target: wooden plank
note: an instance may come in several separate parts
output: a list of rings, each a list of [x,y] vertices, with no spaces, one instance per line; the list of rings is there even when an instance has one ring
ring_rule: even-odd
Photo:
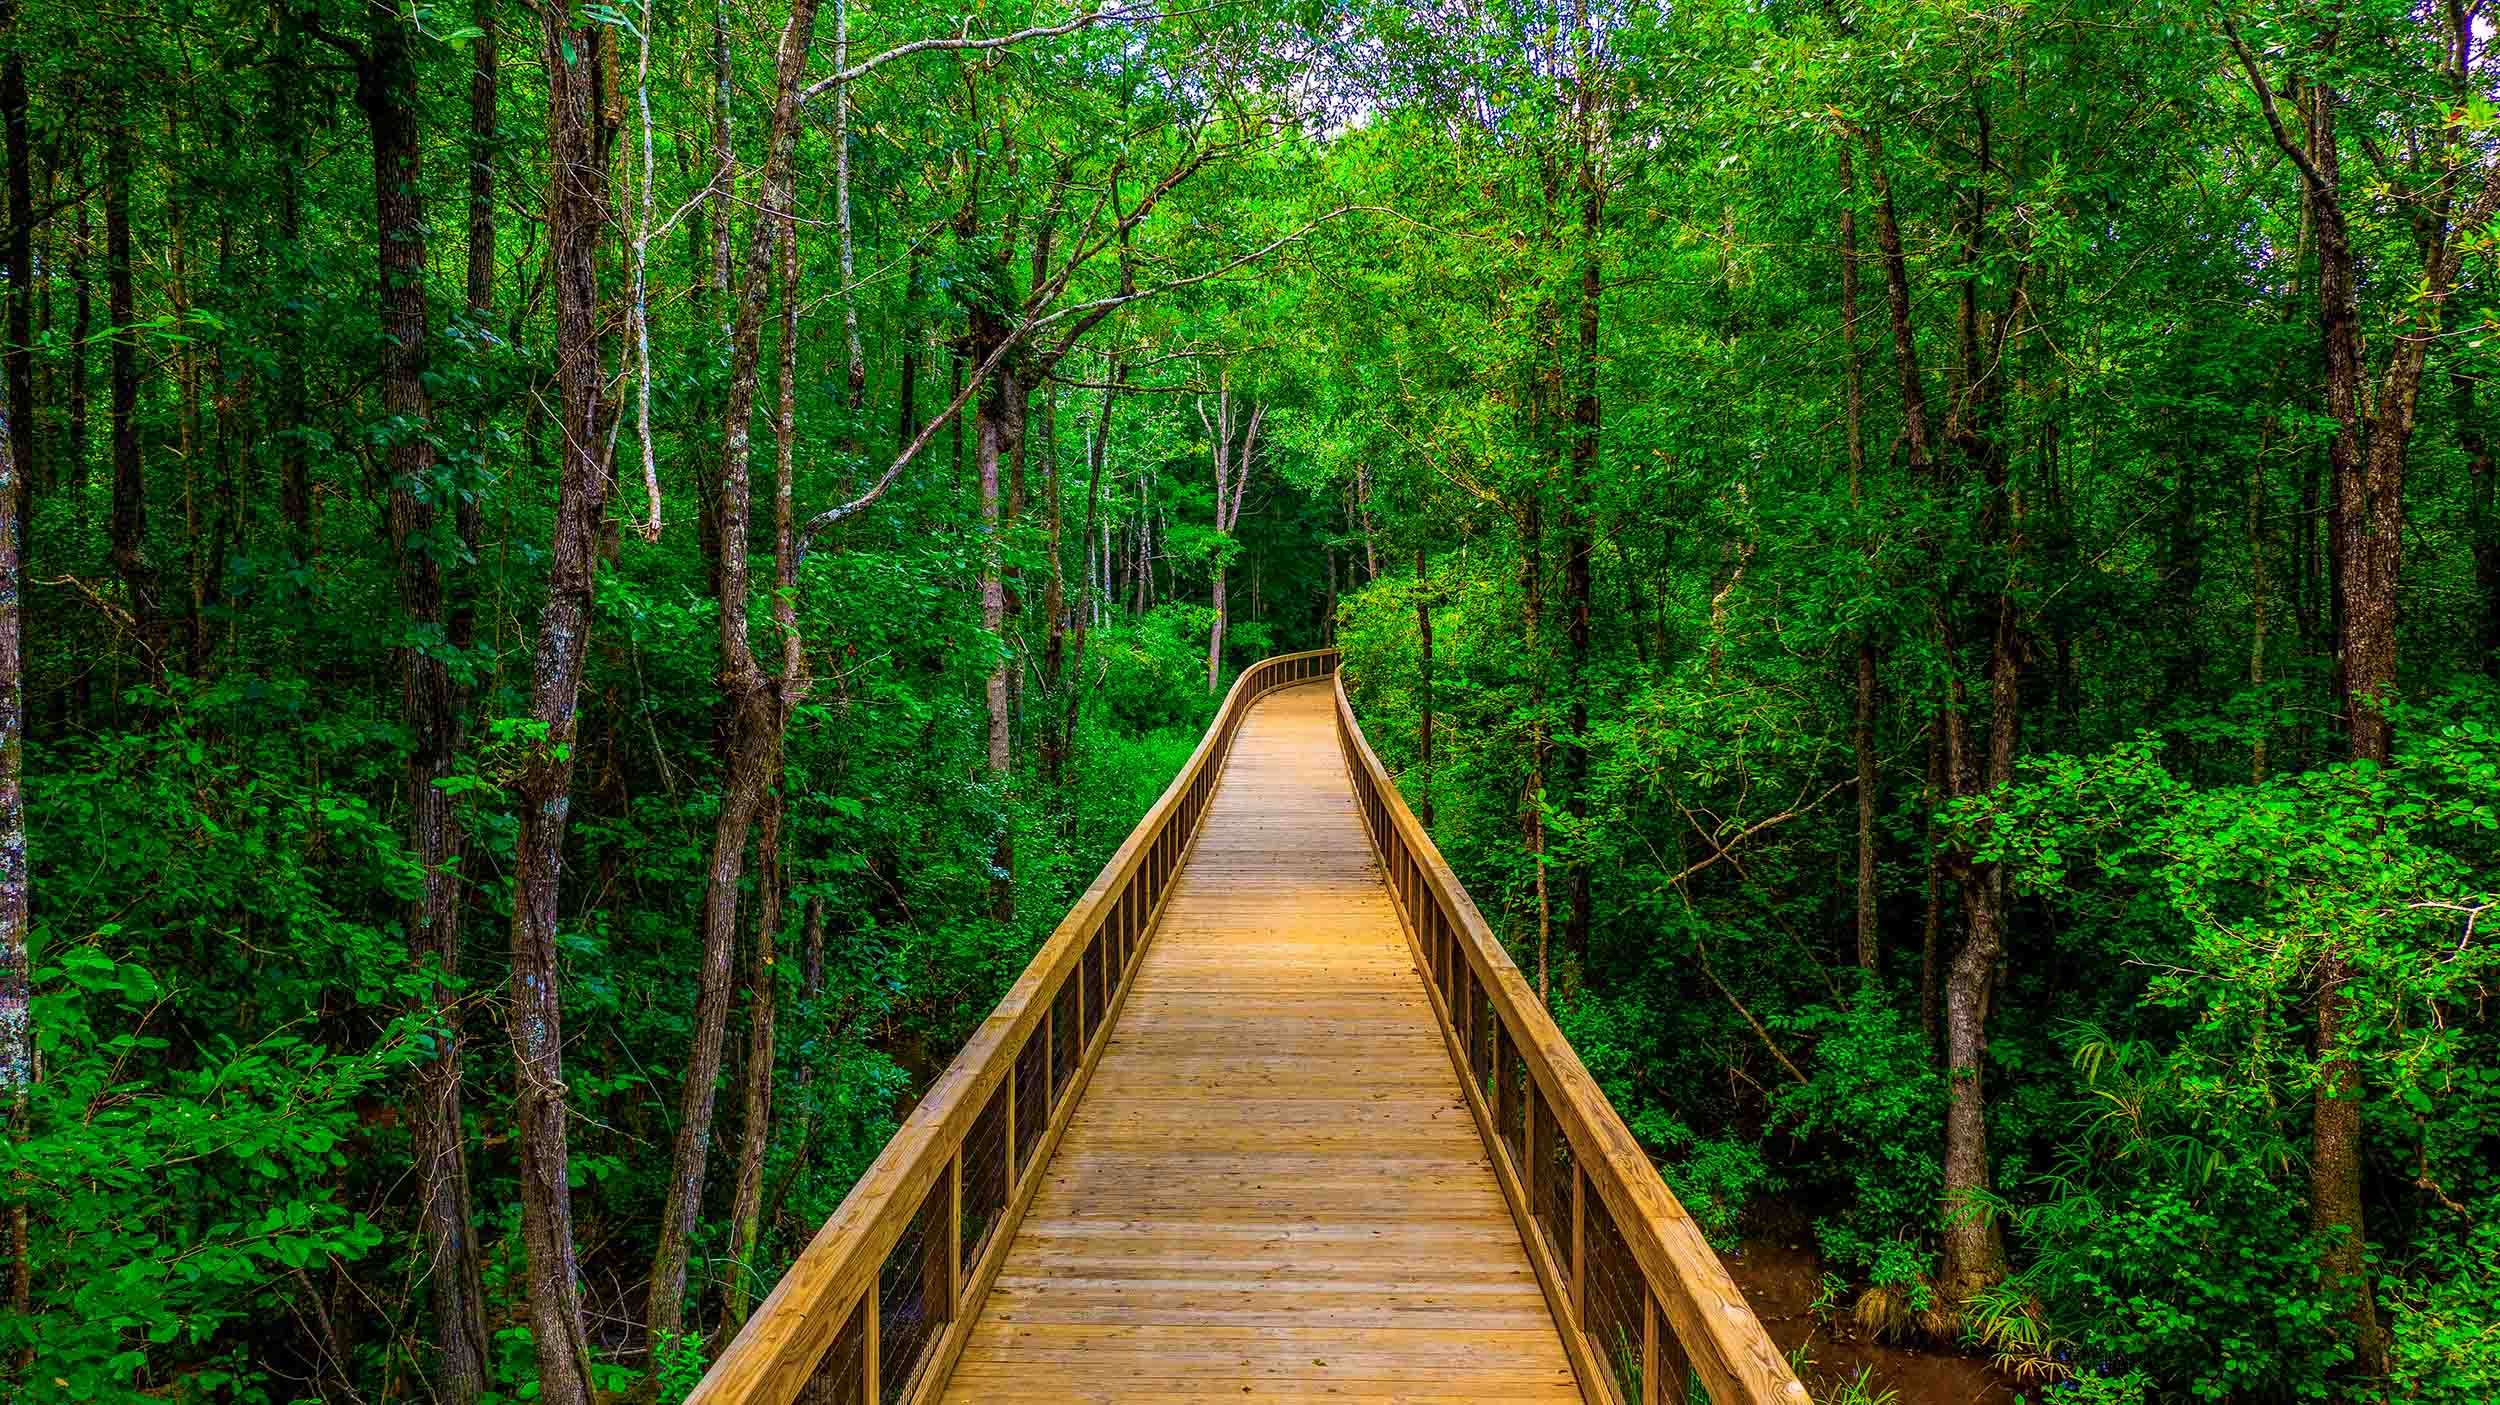
[[[1422,907],[1438,906],[1451,922],[1464,969],[1493,1006],[1495,1016],[1513,1036],[1531,1077],[1585,1174],[1626,1241],[1676,1338],[1713,1400],[1723,1405],[1807,1405],[1807,1393],[1684,1208],[1666,1185],[1549,1016],[1395,787],[1362,733],[1340,680],[1332,684],[1340,750],[1385,819],[1376,829],[1390,836],[1380,847],[1393,861],[1411,856],[1423,879]],[[1569,1314],[1568,1300],[1554,1303],[1558,1314]]]
[[[691,1405],[787,1405],[802,1389],[855,1304],[872,1292],[885,1258],[907,1229],[910,1218],[954,1156],[993,1089],[1012,1073],[1015,1056],[1038,1028],[1102,917],[1147,867],[1167,835],[1188,841],[1178,822],[1185,798],[1220,762],[1232,722],[1298,658],[1325,659],[1333,671],[1334,650],[1263,661],[1242,673],[1188,762],[1032,959],[1011,990],[927,1091],[910,1116],[688,1397]]]
[[[1331,1398],[1557,1402],[1581,1399],[1570,1364],[1402,932],[1383,871],[1371,857],[1334,737],[1332,695],[1324,685],[1272,693],[1250,709],[1191,849],[1177,862],[1164,909],[1101,1047],[1100,1062],[1048,1160],[948,1380],[948,1401]]]

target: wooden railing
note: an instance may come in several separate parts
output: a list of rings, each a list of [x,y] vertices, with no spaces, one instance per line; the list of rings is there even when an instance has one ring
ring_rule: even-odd
[[[1254,699],[1270,689],[1334,674],[1338,654],[1324,650],[1265,659],[1242,673],[1186,765],[734,1340],[689,1398],[698,1405],[894,1405],[931,1399],[942,1387],[1106,1040],[1145,944],[1214,791],[1237,730]]]
[[[1705,1240],[1551,1019],[1402,798],[1358,725],[1340,674],[1335,684],[1337,732],[1363,820],[1382,863],[1467,1100],[1590,1405],[1641,1405],[1685,1401],[1695,1377],[1716,1405],[1806,1405],[1807,1394]]]

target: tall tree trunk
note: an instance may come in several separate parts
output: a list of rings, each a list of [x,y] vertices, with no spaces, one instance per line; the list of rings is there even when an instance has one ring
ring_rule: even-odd
[[[474,0],[472,22],[481,32],[471,43],[470,119],[467,150],[467,240],[465,278],[467,308],[473,319],[482,324],[493,308],[495,237],[494,182],[498,113],[498,37],[493,0]]]
[[[2352,758],[2384,764],[2392,752],[2392,734],[2382,711],[2383,692],[2394,684],[2396,579],[2404,444],[2366,444],[2358,299],[2359,274],[2341,204],[2336,108],[2341,100],[2332,88],[2312,84],[2303,90],[2309,159],[2316,173],[2307,188],[2316,259],[2326,406],[2337,427],[2328,451],[2330,486],[2329,570],[2335,650],[2332,677]],[[2368,1272],[2362,1185],[2361,1085],[2358,1064],[2343,1051],[2354,1010],[2349,959],[2332,944],[2316,969],[2315,1046],[2320,1065],[2312,1118],[2310,1229],[2326,1244],[2321,1263],[2330,1291],[2343,1298],[2357,1373],[2374,1379],[2387,1373],[2387,1351]]]
[[[77,201],[68,271],[73,291],[73,311],[69,346],[66,395],[68,406],[62,476],[68,488],[67,499],[74,504],[83,501],[88,471],[88,439],[90,396],[88,343],[92,329],[92,278],[93,234],[87,198],[82,194]]]
[[[793,201],[793,159],[802,87],[815,24],[816,0],[794,0],[777,55],[777,77],[761,196],[736,294],[720,490],[720,564],[718,573],[722,702],[727,715],[723,789],[708,866],[692,1040],[681,1098],[668,1191],[654,1257],[646,1318],[654,1358],[684,1329],[688,1252],[704,1194],[735,960],[738,900],[751,830],[766,804],[778,763],[779,707],[751,645],[748,612],[752,487],[751,421],[760,380],[764,312],[773,290],[774,252]]]
[[[1103,398],[1087,448],[1088,478],[1084,521],[1080,534],[1087,547],[1089,586],[1086,607],[1073,612],[1071,655],[1066,667],[1071,681],[1082,675],[1090,628],[1101,624],[1104,604],[1111,587],[1111,544],[1109,523],[1100,519],[1101,487],[1108,463],[1113,409],[1128,372],[1125,362],[1115,361],[1103,387]],[[1056,766],[1058,783],[1064,786],[1072,776],[1074,737],[1081,708],[1082,688],[1071,683],[1063,688],[1056,728],[1058,735]],[[1094,579],[1093,544],[1099,532],[1102,551],[1100,579]]]
[[[1415,598],[1419,652],[1419,677],[1418,768],[1420,783],[1419,819],[1428,830],[1434,821],[1433,785],[1434,673],[1433,636],[1428,571],[1428,551],[1419,544],[1415,552]]]
[[[162,677],[163,651],[157,574],[147,551],[147,501],[136,418],[139,385],[130,206],[133,133],[121,124],[106,135],[105,207],[107,239],[108,313],[111,323],[111,425],[114,474],[109,535],[111,560],[124,585],[126,608],[144,667],[151,677]]]
[[[570,1199],[557,934],[563,844],[575,764],[580,690],[587,659],[599,531],[611,478],[602,453],[613,411],[606,403],[599,321],[598,247],[609,212],[608,177],[595,137],[597,23],[569,24],[569,10],[546,6],[543,56],[550,83],[548,224],[558,360],[561,466],[551,537],[549,585],[533,662],[531,719],[544,733],[521,775],[514,872],[510,1027],[518,1082],[516,1110],[528,1302],[542,1401],[549,1405],[589,1405],[590,1352],[581,1311]]]
[[[1222,673],[1224,643],[1228,621],[1228,573],[1225,553],[1231,546],[1256,451],[1258,434],[1266,406],[1254,405],[1237,449],[1232,442],[1235,409],[1227,372],[1220,381],[1216,415],[1209,421],[1202,402],[1197,410],[1213,441],[1215,529],[1220,540],[1212,573],[1211,596],[1213,611],[1207,659],[1208,692],[1216,693]]]
[[[997,656],[984,684],[987,729],[986,766],[1000,797],[989,888],[992,920],[1007,923],[1014,915],[1014,834],[1006,798],[1012,767],[1012,713],[1009,692],[1010,644],[1005,631],[1008,603],[1004,553],[1006,533],[1012,522],[1012,505],[1005,495],[1002,469],[1022,455],[1027,392],[1016,357],[1003,358],[979,391],[974,450],[984,537],[984,557],[981,584],[982,621]],[[1010,330],[996,313],[976,305],[968,315],[965,359],[975,367],[988,360]],[[1003,267],[1012,260],[1012,249],[999,254]]]
[[[2003,1278],[2006,1267],[2001,1228],[1986,1199],[1993,1191],[1984,1078],[1988,1052],[1987,1023],[1997,967],[2004,950],[2005,884],[2002,865],[1959,858],[1966,936],[1945,971],[1942,998],[1948,1081],[1943,1172],[1945,1203],[1944,1258],[1941,1287],[1947,1302],[1961,1305]],[[1995,611],[1989,671],[1991,702],[1984,781],[1969,751],[1959,708],[1949,720],[1947,766],[1961,796],[1992,791],[2010,781],[2015,748],[2019,684],[2018,648],[2010,599],[2001,599]]]
[[[857,305],[849,139],[848,83],[837,81],[832,89],[833,143],[835,150],[835,190],[837,225],[837,261],[846,353],[846,406],[855,415],[864,408],[866,396],[866,370]],[[838,75],[849,65],[848,0],[834,0],[835,34],[833,64]]]
[[[1534,487],[1517,509],[1521,548],[1519,579],[1522,591],[1523,646],[1529,675],[1528,775],[1523,797],[1524,842],[1534,869],[1536,916],[1536,983],[1540,1001],[1549,996],[1551,985],[1551,899],[1545,857],[1547,838],[1543,809],[1547,766],[1546,697],[1541,637],[1543,609],[1542,504]]]
[[[1994,794],[2011,783],[2017,746],[2023,658],[2016,593],[2023,539],[2009,461],[1997,432],[2010,331],[2024,312],[2023,266],[2017,261],[2009,305],[1991,320],[1980,312],[1980,272],[1988,233],[1986,180],[1995,173],[1987,109],[1976,103],[1976,165],[1962,218],[1964,264],[1957,329],[1960,352],[1957,390],[1945,426],[1960,472],[1985,484],[1975,539],[2000,557],[2002,577],[1987,598],[1989,709],[1985,758],[1971,756],[1965,708],[1954,707],[1947,716],[1948,776],[1960,797]],[[1988,1204],[1994,1189],[1988,1137],[1985,1073],[1989,1052],[1987,1019],[2006,940],[2007,892],[2003,865],[1963,850],[1954,855],[1966,934],[1946,969],[1943,995],[1947,1084],[1943,1178],[1945,1223],[1941,1290],[1949,1304],[1962,1305],[2003,1279],[2006,1269],[2001,1226]],[[1948,669],[1959,666],[1954,629],[1942,627],[1939,642]]]
[[[411,1116],[428,1287],[436,1322],[435,1387],[448,1399],[466,1403],[482,1394],[488,1383],[482,1273],[473,1236],[461,1108],[458,979],[462,894],[457,871],[461,834],[451,797],[441,786],[452,776],[458,744],[457,711],[449,666],[438,649],[414,645],[402,649],[403,709],[412,740],[406,771],[410,844],[422,871],[420,892],[405,920],[410,958],[434,980],[427,1016],[437,1032],[435,1056],[417,1066]],[[358,82],[358,99],[369,124],[375,192],[376,303],[381,331],[381,401],[394,431],[385,452],[390,532],[398,562],[401,603],[414,635],[423,640],[447,628],[442,562],[456,553],[438,527],[439,483],[431,436],[429,319],[416,64],[408,45],[409,25],[396,11],[376,6]]]
[[[1855,689],[1852,732],[1857,810],[1856,879],[1854,920],[1858,965],[1866,972],[1879,971],[1881,955],[1877,918],[1876,816],[1878,808],[1878,779],[1873,738],[1877,665],[1872,629],[1862,629],[1855,650]],[[1856,212],[1857,192],[1850,145],[1844,140],[1837,149],[1840,190],[1841,309],[1846,393],[1846,438],[1849,467],[1849,498],[1853,513],[1863,513],[1865,477],[1863,354],[1858,331],[1860,278]]]
[[[2472,377],[2459,373],[2455,379],[2460,444],[2467,458],[2470,547],[2479,609],[2473,638],[2481,666],[2493,676],[2500,679],[2500,472],[2495,472],[2495,452],[2476,407]]]
[[[32,238],[36,217],[33,205],[33,159],[29,138],[29,99],[23,51],[18,38],[23,0],[10,0],[0,15],[0,32],[6,32],[9,49],[0,59],[0,130],[5,132],[9,226],[4,249],[8,303],[5,347],[0,347],[0,360],[4,360],[18,501],[16,528],[19,550],[24,549],[36,485],[42,471],[35,438],[36,416],[32,354],[35,269]]]
[[[1591,493],[1599,462],[1601,423],[1600,374],[1601,235],[1602,193],[1595,176],[1593,152],[1582,152],[1581,272],[1577,314],[1577,360],[1567,479],[1564,603],[1568,649],[1568,724],[1572,738],[1560,755],[1567,812],[1576,830],[1585,824],[1588,812],[1588,667],[1591,651],[1591,628],[1593,531]],[[1585,973],[1589,955],[1592,894],[1589,867],[1576,850],[1566,869],[1567,903],[1565,945]],[[1582,122],[1585,130],[1591,115],[1584,85]]]
[[[273,437],[278,466],[278,501],[291,548],[299,564],[309,560],[312,549],[314,504],[305,431],[309,402],[305,365],[305,310],[300,299],[284,299],[275,312],[277,421]],[[302,225],[304,171],[308,163],[301,99],[307,84],[303,55],[302,18],[294,4],[278,7],[277,53],[270,69],[270,101],[277,138],[277,235],[283,250],[282,276],[307,278]]]
[[[1864,137],[1870,160],[1870,173],[1877,195],[1877,239],[1885,276],[1891,329],[1901,389],[1904,437],[1906,441],[1909,466],[1914,475],[1926,475],[1931,463],[1928,420],[1923,378],[1920,374],[1903,243],[1899,228],[1897,211],[1878,136],[1870,130]]]
[[[768,788],[758,825],[758,918],[749,981],[749,1039],[745,1062],[740,1144],[730,1222],[733,1259],[714,1347],[725,1344],[743,1323],[750,1309],[762,1212],[764,1162],[771,1143],[777,996],[776,946],[789,892],[782,838],[787,809],[782,763],[788,720],[806,683],[803,645],[796,618],[797,548],[794,503],[798,309],[800,296],[794,211],[780,210],[779,267],[781,293],[774,524],[774,588],[772,618],[783,649],[782,672],[773,702]],[[821,985],[821,951],[810,950],[811,985]]]
[[[12,1146],[28,1135],[31,1090],[37,1071],[31,1004],[28,934],[29,887],[22,775],[25,732],[22,544],[19,531],[19,464],[15,456],[16,403],[0,380],[0,1111]],[[31,1307],[29,1222],[25,1197],[11,1195],[8,1234],[8,1304],[23,1321]],[[32,1362],[22,1358],[12,1364],[21,1377]]]

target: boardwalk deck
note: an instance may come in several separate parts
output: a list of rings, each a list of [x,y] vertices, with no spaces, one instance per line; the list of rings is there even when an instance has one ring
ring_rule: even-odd
[[[1347,784],[1326,683],[1275,691],[1254,705],[1103,1055],[975,1323],[944,1397],[948,1402],[1441,1401],[1577,1401],[1583,1398],[1454,1072]]]

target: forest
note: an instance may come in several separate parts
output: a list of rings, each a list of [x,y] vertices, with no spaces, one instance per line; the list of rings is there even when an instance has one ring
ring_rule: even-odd
[[[0,1205],[0,1381],[23,1402],[680,1401],[1187,757],[1242,666],[1326,645],[1402,790],[1660,1171],[1730,1261],[1777,1250],[1818,1283],[1798,1370],[1827,1402],[1928,1404],[1915,1388],[1814,1364],[1835,1343],[1976,1363],[1997,1401],[2488,1403],[2500,1382],[2500,389],[2500,21],[2477,0],[459,0],[0,0]]]

